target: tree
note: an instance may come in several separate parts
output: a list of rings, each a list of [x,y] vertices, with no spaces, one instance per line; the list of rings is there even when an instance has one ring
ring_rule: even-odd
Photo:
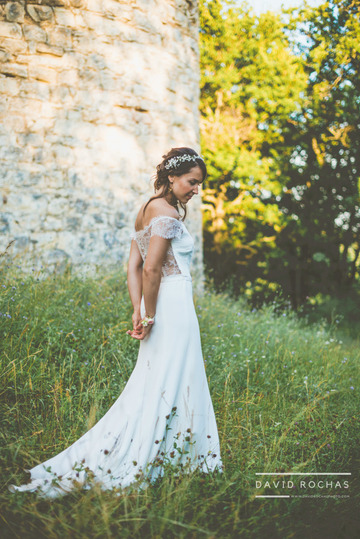
[[[281,195],[278,206],[284,214],[292,217],[292,221],[285,226],[276,239],[277,246],[286,253],[284,262],[289,271],[289,279],[286,287],[291,294],[294,306],[305,302],[306,297],[319,292],[338,295],[346,294],[352,288],[359,273],[360,235],[360,136],[360,41],[360,5],[353,0],[329,0],[317,8],[303,8],[294,12],[289,27],[290,31],[302,36],[300,51],[308,81],[302,109],[284,134],[284,142],[278,150],[280,168],[286,179],[287,188]]]
[[[276,200],[270,204],[265,198],[271,195],[277,197],[282,191],[282,180],[271,145],[283,143],[282,126],[295,111],[300,111],[299,96],[305,87],[306,79],[298,57],[291,52],[280,17],[270,13],[259,17],[254,16],[246,5],[239,8],[230,1],[210,0],[201,2],[201,122],[202,150],[209,167],[209,181],[204,193],[204,219],[205,261],[213,270],[213,276],[217,285],[234,275],[233,287],[238,292],[257,275],[261,287],[266,278],[274,283],[273,276],[269,275],[267,259],[273,257],[276,236],[285,225],[286,220],[279,210]],[[281,264],[278,269],[281,274]]]
[[[345,292],[355,283],[359,267],[359,125],[359,4],[350,0],[330,0],[318,8],[303,8],[294,11],[289,23],[285,24],[281,17],[270,13],[256,18],[245,4],[239,9],[232,1],[202,0],[201,5],[201,118],[202,150],[209,166],[209,180],[204,193],[204,221],[205,259],[217,285],[233,276],[234,292],[245,292],[248,284],[263,299],[265,292],[280,289],[291,298],[294,308],[304,302],[307,296],[322,292]]]

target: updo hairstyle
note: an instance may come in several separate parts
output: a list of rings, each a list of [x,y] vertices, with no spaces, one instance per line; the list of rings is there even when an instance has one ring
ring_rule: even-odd
[[[162,156],[163,158],[162,162],[156,166],[156,172],[153,176],[154,182],[154,191],[160,193],[155,196],[151,197],[144,207],[143,212],[145,212],[146,207],[152,200],[165,197],[170,191],[170,187],[169,176],[180,176],[187,173],[196,166],[200,166],[203,177],[203,182],[207,176],[207,171],[205,163],[195,150],[185,147],[180,147],[178,148],[172,148],[169,152]],[[174,168],[165,168],[171,159],[172,159],[184,155],[196,156],[195,160],[186,160],[182,162],[178,162]],[[186,205],[180,202],[177,202],[184,211],[183,220],[186,216]]]

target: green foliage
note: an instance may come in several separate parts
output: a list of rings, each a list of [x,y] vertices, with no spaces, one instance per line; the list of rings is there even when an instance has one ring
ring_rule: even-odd
[[[256,18],[246,6],[236,7],[233,2],[208,1],[201,4],[201,117],[202,149],[209,166],[209,180],[204,195],[205,257],[210,267],[214,268],[214,277],[217,284],[235,274],[238,279],[233,283],[236,290],[243,289],[244,283],[257,274],[264,259],[273,256],[274,242],[277,233],[283,228],[285,220],[276,203],[269,204],[263,197],[264,193],[279,195],[282,190],[282,179],[270,148],[273,144],[283,142],[282,126],[292,114],[300,110],[300,94],[305,88],[306,79],[299,59],[291,52],[280,17],[270,13]]]
[[[287,131],[285,148],[279,161],[283,173],[287,178],[287,190],[280,195],[279,208],[287,215],[292,216],[293,222],[283,229],[277,239],[277,244],[285,253],[284,264],[288,267],[292,282],[286,286],[292,289],[293,304],[303,303],[306,297],[320,292],[337,296],[351,293],[359,274],[360,192],[359,186],[360,168],[359,130],[360,126],[360,47],[358,38],[360,31],[360,5],[350,0],[331,0],[316,8],[304,8],[294,12],[288,28],[303,36],[303,45],[299,48],[308,78],[307,89],[301,112]]]
[[[354,487],[358,477],[359,438],[358,397],[360,377],[356,366],[359,359],[359,342],[350,340],[345,345],[335,330],[322,321],[310,327],[305,318],[301,322],[287,307],[274,304],[250,310],[245,301],[210,292],[195,299],[201,330],[205,367],[218,424],[223,463],[226,468],[223,476],[192,473],[177,477],[171,470],[156,484],[144,490],[133,489],[105,492],[96,485],[89,491],[77,490],[61,499],[44,501],[29,493],[8,493],[7,484],[24,482],[23,468],[28,468],[59,452],[77,439],[103,415],[122,390],[135,365],[138,345],[125,334],[131,319],[131,306],[127,295],[125,276],[117,273],[80,279],[68,271],[61,275],[34,274],[26,277],[19,268],[9,265],[0,276],[0,342],[1,476],[2,480],[0,533],[2,537],[202,537],[303,537],[304,530],[313,531],[313,520],[326,537],[339,537],[340,526],[348,538],[354,531],[350,513],[358,501],[358,491]],[[350,498],[309,500],[298,498],[263,501],[254,497],[269,490],[255,488],[256,472],[288,472],[351,471]],[[310,494],[323,494],[320,488]]]
[[[273,299],[279,292],[290,298],[295,308],[304,303],[307,297],[319,292],[344,295],[349,293],[358,277],[360,248],[359,242],[360,220],[359,193],[359,124],[359,5],[352,0],[331,0],[316,8],[306,7],[294,12],[286,24],[281,17],[269,12],[259,17],[254,16],[246,3],[237,8],[235,2],[208,1],[201,2],[201,114],[202,150],[209,164],[210,175],[204,197],[204,220],[205,260],[218,289],[232,278],[232,288],[236,293],[250,291],[255,304],[266,298]]]

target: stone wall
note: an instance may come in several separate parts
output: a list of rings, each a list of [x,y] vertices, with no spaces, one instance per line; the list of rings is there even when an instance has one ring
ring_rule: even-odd
[[[163,154],[174,146],[190,146],[199,150],[198,109],[199,91],[198,12],[197,0],[33,0],[0,1],[0,252],[12,241],[9,251],[19,264],[45,264],[50,267],[71,261],[77,266],[125,264],[130,242],[129,237],[138,209],[153,191],[150,177]],[[201,270],[201,214],[199,199],[189,204],[188,226],[196,241],[195,267]]]

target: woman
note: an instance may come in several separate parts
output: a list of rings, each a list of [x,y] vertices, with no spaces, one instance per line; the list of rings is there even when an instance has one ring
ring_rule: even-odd
[[[31,482],[19,487],[11,485],[10,490],[31,491],[38,490],[43,497],[56,497],[68,492],[77,485],[90,489],[93,481],[99,482],[103,489],[126,487],[134,483],[145,486],[163,474],[167,466],[184,473],[199,469],[204,472],[222,471],[218,433],[202,356],[199,328],[192,297],[192,284],[189,269],[194,242],[179,215],[178,206],[186,213],[186,205],[197,192],[207,173],[203,159],[192,148],[173,148],[156,168],[155,195],[139,210],[132,239],[128,267],[128,288],[134,311],[132,316],[133,328],[127,332],[130,336],[141,341],[137,363],[121,395],[99,422],[76,442],[54,457],[30,470]]]

